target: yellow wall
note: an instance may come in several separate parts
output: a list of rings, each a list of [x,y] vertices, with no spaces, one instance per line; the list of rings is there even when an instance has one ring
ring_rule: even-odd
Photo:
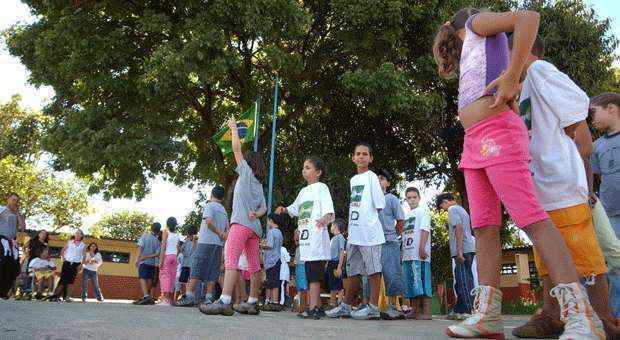
[[[98,271],[100,275],[127,276],[138,277],[138,271],[134,264],[139,252],[136,242],[120,240],[101,239],[97,239],[90,237],[86,237],[83,242],[87,245],[92,242],[97,243],[100,251],[110,251],[128,253],[130,254],[129,263],[116,263],[104,261]],[[54,234],[50,234],[49,239],[49,247],[64,247],[68,241],[60,239],[60,235]],[[29,238],[25,233],[21,233],[18,237],[18,243],[23,245]],[[61,259],[54,259],[54,260],[60,270],[62,263]]]

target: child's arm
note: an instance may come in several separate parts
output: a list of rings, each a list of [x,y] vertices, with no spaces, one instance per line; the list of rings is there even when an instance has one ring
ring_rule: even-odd
[[[168,231],[166,230],[165,229],[162,235],[162,239],[160,249],[166,249],[168,235]],[[163,265],[165,256],[165,251],[160,251],[159,258],[160,256],[160,269]]]
[[[428,256],[428,255],[425,250],[426,243],[427,243],[430,232],[427,230],[421,230],[419,246],[419,255],[422,260],[425,260]]]
[[[232,144],[232,148],[236,163],[238,165],[244,160],[240,140],[239,138],[237,124],[233,115],[229,119],[228,123],[231,133]]]
[[[504,32],[514,32],[513,37],[513,47],[508,68],[503,74],[488,85],[485,92],[489,92],[492,88],[497,88],[497,92],[495,96],[495,101],[491,108],[508,103],[512,108],[516,105],[514,100],[520,91],[519,80],[523,70],[526,60],[529,55],[538,32],[540,16],[537,12],[531,11],[515,11],[511,12],[496,13],[488,12],[477,14],[472,21],[472,25],[473,31],[482,36],[492,36]]]
[[[335,273],[333,274],[337,277],[341,277],[342,275],[342,271],[345,261],[346,255],[346,251],[343,249],[342,249],[339,254],[339,256],[338,265]]]
[[[596,197],[593,192],[593,180],[594,182],[592,167],[590,163],[590,158],[592,154],[593,148],[592,138],[591,133],[586,122],[583,120],[576,130],[575,135],[575,142],[581,157],[583,161],[586,173],[590,198],[591,201],[594,200],[592,203],[596,202]]]
[[[325,227],[326,226],[333,222],[335,219],[335,214],[333,213],[327,213],[329,214],[325,214],[322,218],[319,218],[316,222],[316,226],[319,228]]]

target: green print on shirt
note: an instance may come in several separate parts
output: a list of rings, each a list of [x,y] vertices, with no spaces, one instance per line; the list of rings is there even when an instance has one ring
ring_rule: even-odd
[[[532,121],[531,114],[532,116],[531,104],[531,100],[530,98],[526,98],[520,103],[519,108],[520,113],[519,113],[525,124],[529,132],[530,130],[531,132],[532,125]]]
[[[299,208],[299,214],[298,219],[300,220],[309,219],[311,218],[314,202],[315,201],[306,201],[301,204]]]
[[[405,220],[403,230],[413,230],[415,227],[415,223],[416,217],[414,216],[411,217]]]
[[[350,201],[352,205],[356,203],[360,203],[362,199],[365,185],[356,185],[358,186],[353,186],[351,190],[351,194]]]

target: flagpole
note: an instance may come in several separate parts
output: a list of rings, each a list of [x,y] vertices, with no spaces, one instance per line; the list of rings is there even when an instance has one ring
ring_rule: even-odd
[[[256,97],[255,105],[255,109],[254,130],[254,134],[253,151],[258,153],[259,131],[260,107],[261,98],[260,95]]]
[[[273,103],[272,122],[271,144],[270,157],[270,161],[268,191],[268,196],[267,211],[270,212],[272,211],[272,207],[274,174],[275,150],[277,114],[279,102],[279,79],[277,75],[275,78],[275,86]]]

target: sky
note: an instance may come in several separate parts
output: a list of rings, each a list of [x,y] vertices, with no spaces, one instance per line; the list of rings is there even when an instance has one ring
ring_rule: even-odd
[[[139,210],[153,215],[157,221],[163,222],[168,216],[175,216],[181,223],[185,216],[195,208],[195,201],[198,197],[196,191],[183,187],[178,187],[160,178],[156,178],[152,183],[151,192],[140,202],[127,199],[114,199],[110,201],[105,201],[98,195],[91,198],[92,211],[85,219],[86,230],[103,215],[123,210]],[[2,77],[0,84],[0,102],[6,102],[15,94],[20,94],[22,98],[22,106],[35,110],[39,110],[49,103],[55,92],[49,87],[43,87],[37,88],[28,83],[29,72],[19,60],[8,53],[4,40],[0,38],[0,73]],[[36,20],[30,13],[28,7],[18,0],[0,0],[0,32],[19,22],[31,23]],[[620,2],[616,0],[588,0],[587,3],[594,7],[600,16],[612,18],[613,31],[616,37],[620,37]],[[420,182],[413,182],[408,185],[414,185],[421,189],[423,197],[434,197],[439,190],[435,188],[424,188]],[[210,192],[210,188],[197,188],[204,193]]]

